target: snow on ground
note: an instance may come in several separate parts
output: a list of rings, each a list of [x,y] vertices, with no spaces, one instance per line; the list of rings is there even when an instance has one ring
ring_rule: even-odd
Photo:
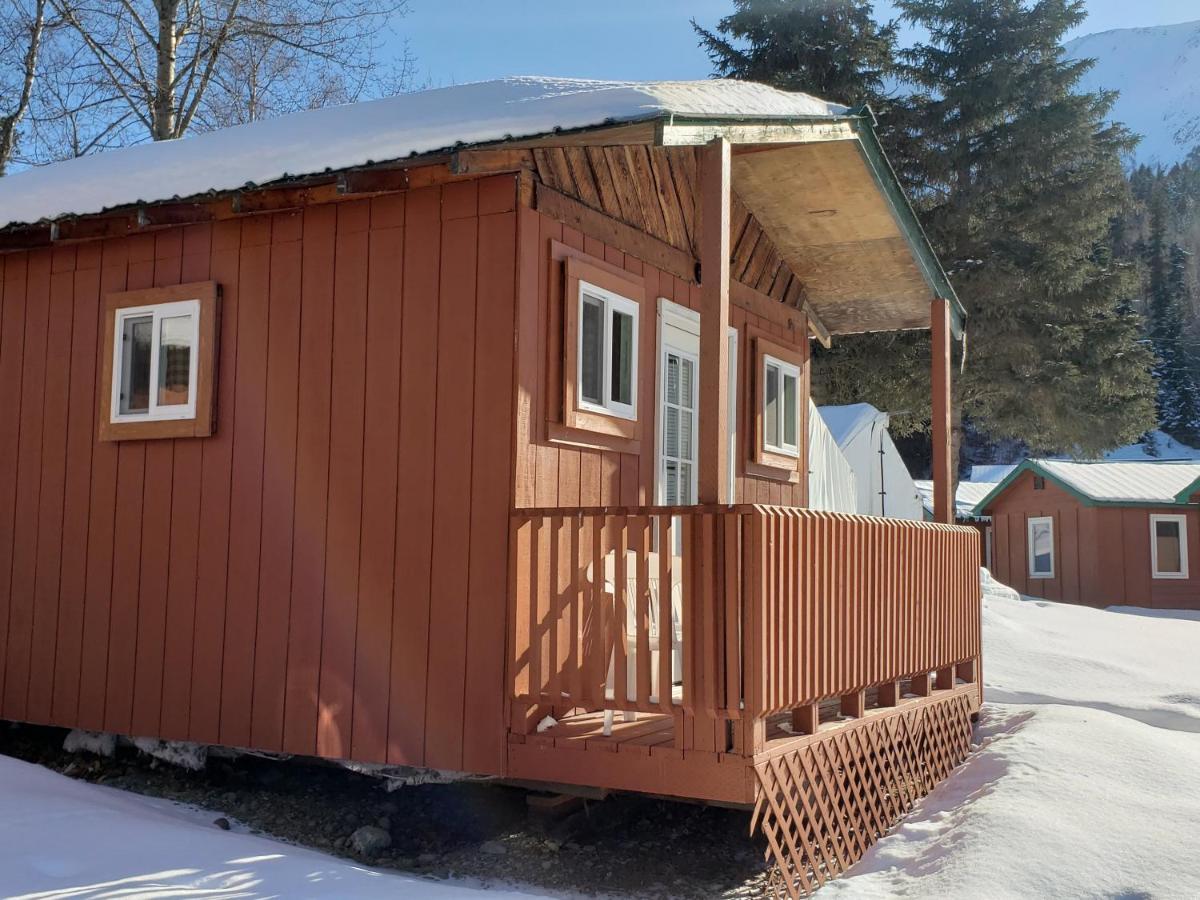
[[[1028,898],[1032,897],[1195,898],[1200,890],[1200,613],[1117,608],[1099,610],[1022,598],[993,581],[985,589],[984,637],[986,700],[978,736],[982,745],[960,770],[928,797],[910,818],[880,843],[843,879],[822,892],[833,898]]]
[[[12,900],[98,900],[102,898],[324,898],[354,898],[358,900],[454,900],[486,896],[490,900],[513,900],[541,895],[456,882],[436,881],[378,871],[237,830],[223,831],[212,825],[215,814],[67,778],[41,767],[0,755],[0,896]]]

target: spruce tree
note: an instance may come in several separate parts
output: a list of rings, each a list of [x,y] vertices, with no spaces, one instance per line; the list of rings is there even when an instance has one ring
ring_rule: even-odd
[[[1140,322],[1124,303],[1136,290],[1136,272],[1113,259],[1111,226],[1129,198],[1120,158],[1135,142],[1123,127],[1106,121],[1115,95],[1079,91],[1079,80],[1092,63],[1063,59],[1062,36],[1085,17],[1081,0],[897,0],[904,18],[929,34],[928,41],[903,52],[901,74],[913,88],[900,122],[908,139],[893,144],[897,167],[908,183],[930,237],[969,313],[969,352],[965,372],[956,380],[957,408],[994,439],[1021,439],[1035,449],[1091,454],[1132,441],[1152,426],[1154,415],[1153,357],[1139,340]],[[852,395],[891,409],[927,408],[928,339],[872,336],[848,341],[819,363],[818,382],[837,401]]]
[[[896,37],[896,24],[877,24],[871,3],[866,0],[734,0],[734,12],[721,19],[715,31],[710,31],[691,21],[719,76],[767,83],[784,90],[803,92],[848,105],[879,101],[884,96],[884,82],[893,66]]]

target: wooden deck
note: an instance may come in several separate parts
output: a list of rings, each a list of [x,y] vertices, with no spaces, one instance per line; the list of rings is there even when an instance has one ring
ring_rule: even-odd
[[[799,896],[844,870],[968,753],[973,716],[981,704],[979,535],[973,528],[825,513],[798,508],[752,506],[525,510],[514,513],[510,599],[510,721],[507,772],[512,779],[670,796],[754,808],[754,826],[766,834],[785,895]]]

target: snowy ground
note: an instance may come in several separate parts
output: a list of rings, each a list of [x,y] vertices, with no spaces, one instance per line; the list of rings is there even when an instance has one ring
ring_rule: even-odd
[[[1200,613],[1169,613],[1130,609],[1094,610],[1019,598],[992,584],[985,598],[984,628],[987,699],[978,734],[982,744],[962,769],[926,799],[903,825],[877,845],[849,876],[824,889],[822,896],[860,898],[1182,898],[1200,897]],[[404,898],[531,897],[539,894],[385,873],[239,831],[223,832],[212,825],[215,814],[77,781],[0,755],[0,897],[54,900],[93,898]]]
[[[991,587],[985,597],[984,630],[986,701],[979,733],[983,745],[958,773],[937,789],[899,829],[880,842],[849,876],[822,892],[833,898],[988,898],[1029,897],[1200,898],[1200,613],[1124,609],[1098,610],[1018,598]]]
[[[223,831],[213,826],[215,814],[67,778],[41,767],[0,755],[0,895],[8,900],[70,900],[190,898],[311,898],[369,900],[454,900],[486,896],[488,900],[534,897],[543,895],[379,872],[325,855],[235,830]]]

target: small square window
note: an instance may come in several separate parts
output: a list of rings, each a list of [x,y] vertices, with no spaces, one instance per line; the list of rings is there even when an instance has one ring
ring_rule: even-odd
[[[116,315],[116,331],[120,338],[114,341],[112,423],[191,419],[195,417],[195,385],[197,377],[200,311],[199,301],[192,300],[119,310]]]
[[[107,298],[108,323],[105,335],[104,371],[108,388],[103,394],[99,433],[100,440],[172,438],[211,435],[217,307],[217,289],[212,282],[113,294]]]
[[[1036,491],[1043,491],[1045,488],[1045,479],[1041,476],[1033,476],[1033,489]]]

